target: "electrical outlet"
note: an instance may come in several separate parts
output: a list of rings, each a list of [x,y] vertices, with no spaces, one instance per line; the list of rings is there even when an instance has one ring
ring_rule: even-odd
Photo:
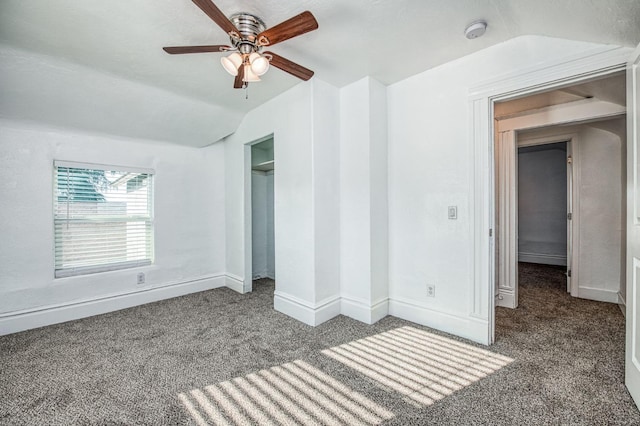
[[[137,283],[138,285],[146,283],[145,282],[145,274],[142,272],[141,272],[137,274]]]
[[[435,297],[435,285],[427,285],[427,297]]]

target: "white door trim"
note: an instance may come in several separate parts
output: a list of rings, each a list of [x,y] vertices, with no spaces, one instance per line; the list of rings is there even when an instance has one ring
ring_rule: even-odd
[[[518,240],[518,227],[517,160],[518,132],[523,130],[538,129],[560,125],[577,124],[605,120],[625,115],[627,107],[594,99],[586,100],[567,103],[537,110],[533,113],[523,114],[506,119],[497,119],[495,125],[497,134],[495,150],[497,154],[494,159],[496,174],[496,213],[494,218],[496,231],[497,263],[496,279],[498,280],[496,305],[515,309],[518,305],[518,260],[517,256]],[[578,281],[577,276],[572,281],[571,295],[578,297]],[[568,263],[576,264],[578,244],[574,247],[573,259],[567,259]],[[537,143],[552,143],[547,141],[558,139],[554,136],[543,138]],[[571,135],[569,139],[562,139],[561,141],[576,140],[576,135]],[[574,183],[579,181],[579,173],[573,175]],[[571,234],[578,235],[579,228],[574,227]],[[578,201],[574,194],[573,205],[577,206]],[[577,216],[577,208],[573,214]],[[576,145],[576,151],[580,148]]]
[[[567,142],[567,157],[571,156],[573,160],[572,164],[567,164],[568,175],[567,178],[567,194],[568,198],[567,206],[568,212],[572,213],[572,218],[568,225],[567,252],[567,269],[571,269],[573,275],[568,278],[568,291],[573,297],[578,297],[579,269],[579,249],[580,245],[579,224],[579,204],[580,198],[579,194],[580,164],[578,160],[579,156],[580,145],[578,141],[578,134],[574,132],[568,133],[562,132],[563,129],[558,129],[559,133],[547,136],[530,138],[525,137],[517,139],[518,148],[522,147],[551,144],[563,142]]]
[[[249,142],[245,143],[243,149],[244,171],[243,217],[244,233],[244,275],[241,293],[247,293],[252,291],[253,277],[253,257],[252,252],[253,248],[252,229],[252,156],[251,146],[274,138],[273,132],[268,135]]]
[[[493,102],[515,98],[541,91],[577,83],[586,80],[624,70],[629,56],[632,49],[627,48],[604,46],[581,54],[569,57],[562,62],[544,64],[533,69],[523,70],[497,80],[491,81],[471,89],[469,94],[470,140],[470,153],[475,170],[470,174],[470,187],[474,189],[470,202],[474,213],[472,220],[473,257],[471,303],[472,311],[469,316],[487,320],[486,344],[491,344],[494,340],[495,314],[495,297],[494,276],[495,260],[493,231],[495,227],[494,214],[494,158],[493,147],[494,135]]]
[[[571,157],[573,160],[572,164],[567,164],[567,212],[571,213],[572,217],[570,222],[567,226],[567,269],[571,269],[571,276],[568,280],[568,287],[567,291],[574,297],[578,297],[578,284],[580,280],[579,268],[580,258],[580,178],[580,144],[578,140],[578,133],[574,132],[562,132],[563,129],[558,129],[558,133],[532,138],[518,138],[518,148],[527,146],[542,145],[561,142],[567,142],[567,157]]]
[[[496,173],[495,179],[497,184],[494,196],[496,201],[495,228],[497,267],[495,277],[497,281],[497,292],[496,305],[513,309],[518,306],[518,229],[517,156],[516,132],[512,130],[498,131],[496,142],[496,155],[494,160]]]
[[[640,279],[639,275],[640,267],[640,151],[640,45],[638,45],[627,66],[627,104],[628,108],[627,125],[627,221],[626,274],[627,278],[626,287],[626,338],[625,361],[625,384],[636,404],[640,406]]]

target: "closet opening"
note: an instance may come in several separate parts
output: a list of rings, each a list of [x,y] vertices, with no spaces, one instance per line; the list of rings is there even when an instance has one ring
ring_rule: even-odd
[[[567,222],[572,214],[570,197],[571,191],[570,167],[572,159],[567,147],[570,142],[561,142],[529,145],[524,141],[518,142],[518,262],[559,266],[567,266],[567,277],[571,276],[568,261],[568,252],[571,247],[570,228]]]
[[[275,281],[275,243],[274,220],[274,179],[275,175],[274,158],[274,141],[272,137],[251,146],[251,269],[252,289],[256,290],[257,286],[266,285],[273,286]]]
[[[573,218],[572,199],[572,168],[571,141],[550,142],[546,139],[528,139],[524,136],[518,139],[517,157],[518,237],[517,242],[518,282],[524,281],[528,285],[547,287],[551,286],[560,287],[571,293],[571,276],[572,230],[571,223]]]

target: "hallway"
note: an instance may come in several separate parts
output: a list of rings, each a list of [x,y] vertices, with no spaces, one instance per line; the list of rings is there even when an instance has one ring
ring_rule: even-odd
[[[519,304],[518,309],[496,308],[496,342],[492,349],[518,360],[520,373],[511,377],[516,380],[522,378],[520,383],[514,382],[512,386],[528,389],[530,409],[537,407],[555,417],[563,413],[558,419],[561,424],[592,423],[606,420],[612,424],[622,421],[618,416],[626,412],[630,417],[625,421],[640,425],[640,418],[623,383],[624,377],[625,319],[618,305],[570,297],[566,290],[565,267],[525,263],[519,263]]]

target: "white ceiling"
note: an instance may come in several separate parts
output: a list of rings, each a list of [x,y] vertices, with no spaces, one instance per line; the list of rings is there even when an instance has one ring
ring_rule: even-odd
[[[385,84],[390,84],[446,62],[521,35],[541,35],[595,43],[634,46],[640,42],[640,0],[387,0],[304,0],[298,1],[264,0],[258,2],[242,0],[216,0],[217,6],[227,14],[243,11],[261,16],[269,27],[305,10],[310,10],[319,22],[319,30],[275,45],[271,50],[315,71],[317,77],[340,88],[368,75]],[[250,85],[248,101],[243,91],[231,89],[233,80],[219,65],[219,54],[168,55],[160,49],[164,46],[213,44],[227,44],[229,39],[191,0],[0,0],[0,43],[57,58],[240,112],[246,112],[298,83],[298,79],[274,68],[265,75],[262,82]],[[486,36],[476,40],[467,40],[463,34],[464,26],[479,17],[489,22]]]

